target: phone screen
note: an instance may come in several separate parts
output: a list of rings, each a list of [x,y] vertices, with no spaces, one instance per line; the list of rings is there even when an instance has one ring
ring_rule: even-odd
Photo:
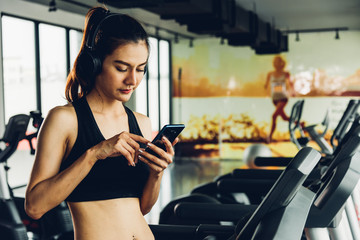
[[[157,146],[161,148],[165,151],[166,151],[166,149],[165,145],[162,140],[163,135],[164,136],[172,143],[185,127],[185,125],[183,124],[169,124],[164,126],[153,140],[152,143]],[[150,153],[156,156],[157,156],[157,154],[151,150],[147,148],[145,150]]]

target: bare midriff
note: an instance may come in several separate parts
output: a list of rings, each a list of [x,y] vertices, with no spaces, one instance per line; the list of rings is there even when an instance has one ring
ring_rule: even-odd
[[[154,237],[145,219],[140,210],[139,198],[119,198],[117,199],[103,200],[99,201],[77,202],[69,202],[68,204],[72,214],[75,236],[75,240],[120,240],[154,240]]]

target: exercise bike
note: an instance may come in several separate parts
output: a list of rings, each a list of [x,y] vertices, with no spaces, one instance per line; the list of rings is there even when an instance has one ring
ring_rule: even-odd
[[[8,183],[7,175],[10,169],[7,163],[9,159],[16,150],[20,141],[25,139],[29,142],[30,148],[30,154],[35,154],[35,149],[31,141],[37,137],[38,131],[42,123],[43,119],[40,111],[32,111],[29,115],[23,114],[16,115],[10,118],[6,126],[4,134],[0,141],[6,144],[4,149],[0,149],[0,225],[0,236],[7,240],[42,240],[65,239],[73,239],[73,229],[71,216],[69,211],[65,202],[63,202],[58,206],[51,210],[38,220],[31,219],[26,213],[24,207],[24,197],[15,197],[13,190],[27,186],[23,185],[11,188]],[[32,119],[32,124],[36,131],[29,134],[26,133],[31,119]]]

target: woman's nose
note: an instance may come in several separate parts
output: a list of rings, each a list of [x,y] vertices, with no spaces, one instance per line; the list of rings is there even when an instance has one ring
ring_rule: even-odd
[[[129,72],[126,79],[126,84],[131,85],[135,85],[137,81],[137,74],[136,69],[130,71]]]

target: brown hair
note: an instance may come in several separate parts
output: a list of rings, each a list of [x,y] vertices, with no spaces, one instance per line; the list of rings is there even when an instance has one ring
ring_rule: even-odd
[[[105,24],[103,23],[99,26],[97,26],[109,12],[108,10],[102,7],[94,7],[88,11],[85,20],[85,27],[83,32],[83,36],[79,53],[74,63],[73,67],[68,75],[65,90],[65,96],[69,103],[77,99],[88,94],[93,89],[95,80],[95,76],[88,77],[84,72],[79,69],[81,59],[79,57],[86,47],[87,40],[90,32],[94,27],[99,27],[95,37],[94,49],[101,62],[117,48],[122,45],[132,42],[137,43],[144,40],[149,50],[149,44],[148,35],[140,23],[130,16],[122,14],[114,14],[111,17],[104,20]]]

